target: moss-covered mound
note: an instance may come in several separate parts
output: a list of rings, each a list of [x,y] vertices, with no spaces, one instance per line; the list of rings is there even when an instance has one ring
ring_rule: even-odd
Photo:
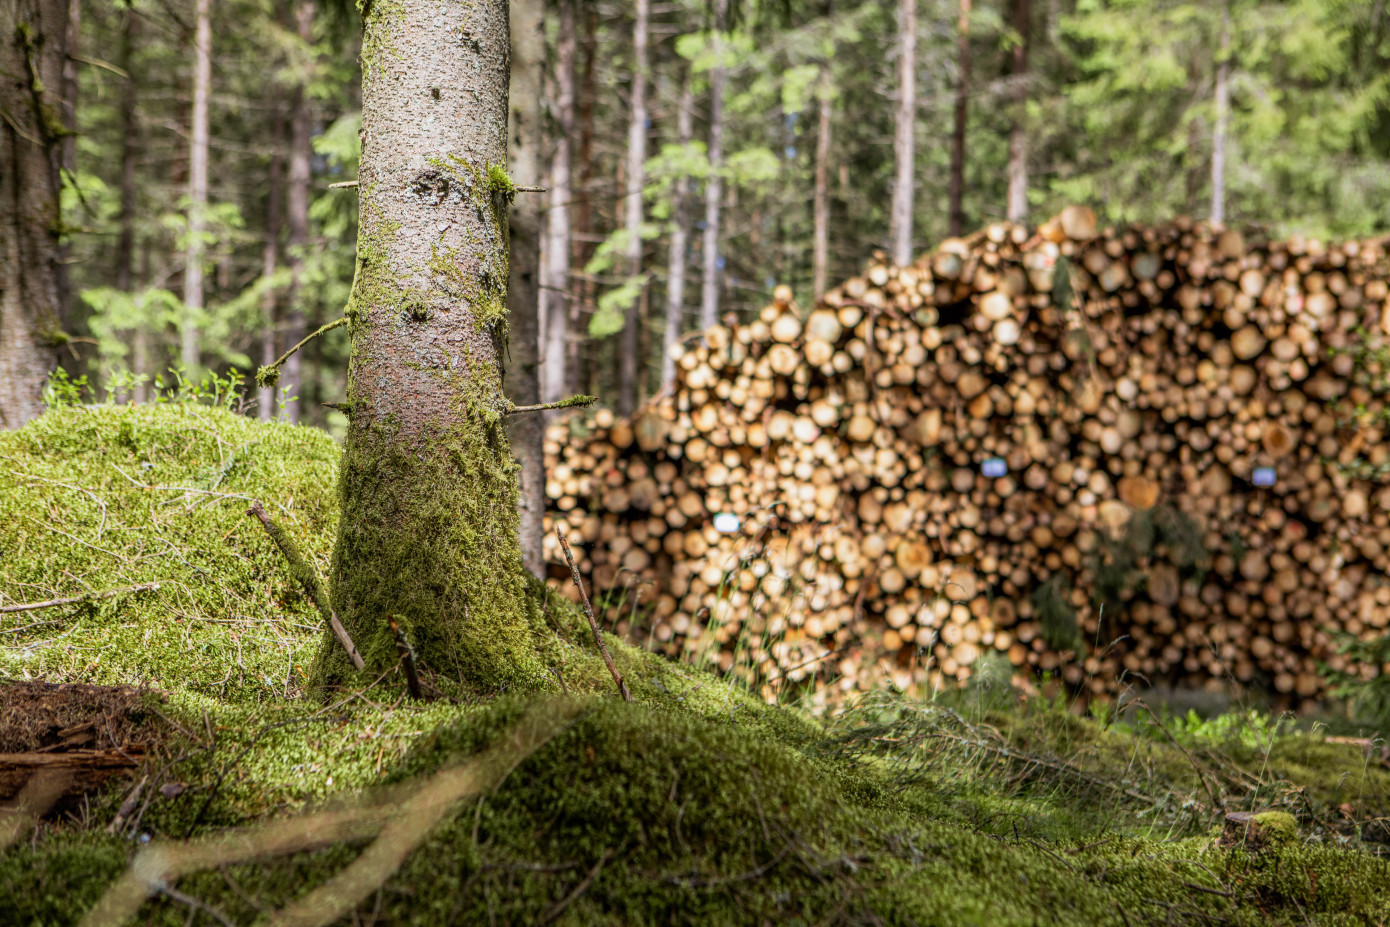
[[[257,522],[244,514],[251,499],[259,499],[323,571],[336,525],[335,473],[339,450],[326,433],[280,424],[262,424],[224,410],[188,403],[170,405],[70,407],[54,410],[19,431],[0,433],[0,606],[75,597],[158,582],[159,588],[55,608],[4,616],[0,624],[0,673],[19,678],[46,676],[71,681],[177,687],[236,702],[286,696],[300,687],[317,645],[318,615],[289,578],[281,558]]]
[[[172,860],[230,832],[255,843],[277,824],[369,807],[394,788],[385,820],[409,840],[399,862],[383,863],[385,832],[356,830],[323,846],[219,865],[217,856],[152,891],[131,924],[262,923],[339,875],[365,893],[337,922],[389,924],[1373,924],[1390,922],[1390,866],[1361,840],[1390,809],[1390,774],[1373,751],[1247,716],[1218,724],[1071,717],[1064,704],[969,700],[947,705],[882,694],[827,724],[758,701],[726,681],[608,639],[636,703],[621,702],[589,639],[559,602],[544,610],[542,661],[557,681],[555,696],[492,695],[410,704],[393,677],[325,704],[304,698],[298,682],[323,633],[258,524],[244,514],[248,498],[262,498],[321,568],[332,536],[332,442],[306,430],[254,424],[220,411],[178,408],[64,410],[0,440],[0,590],[8,604],[161,581],[161,589],[0,618],[2,638],[0,680],[42,675],[53,681],[153,683],[166,694],[150,711],[161,727],[141,768],[63,817],[17,828],[0,808],[0,924],[75,924],[128,873],[149,872],[150,851]],[[521,719],[547,713],[569,719],[499,780],[449,801],[436,827],[417,826],[411,797],[482,752],[516,742]],[[1223,811],[1287,811],[1298,833],[1259,848],[1219,841]]]

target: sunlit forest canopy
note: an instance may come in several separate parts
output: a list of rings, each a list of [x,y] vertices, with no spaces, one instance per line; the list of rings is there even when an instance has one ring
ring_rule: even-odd
[[[1015,0],[956,4],[931,0],[916,8],[910,244],[914,253],[1009,214],[1009,178],[1022,167],[1025,214],[1036,222],[1074,201],[1092,206],[1105,224],[1212,216],[1218,175],[1226,224],[1266,228],[1271,236],[1360,237],[1381,233],[1390,219],[1386,12],[1372,0],[1180,3],[1157,0]],[[890,247],[897,122],[901,121],[901,12],[890,3],[750,1],[726,4],[724,32],[716,32],[714,6],[676,1],[651,11],[646,63],[642,208],[635,230],[628,209],[635,8],[629,3],[560,0],[544,11],[542,176],[513,178],[518,184],[553,188],[556,142],[565,134],[566,189],[528,194],[565,213],[563,272],[570,327],[570,386],[617,401],[620,388],[649,395],[658,385],[671,274],[683,276],[678,333],[699,328],[706,298],[706,185],[715,173],[722,179],[714,273],[718,313],[763,305],[776,284],[789,284],[804,303],[816,285],[817,182],[825,203],[824,287],[854,274],[875,249]],[[71,58],[70,149],[63,174],[66,368],[109,387],[130,371],[153,379],[180,360],[180,330],[196,314],[200,363],[250,371],[341,313],[352,279],[357,203],[354,189],[329,187],[356,177],[360,119],[359,14],[342,6],[221,1],[211,3],[206,200],[196,244],[189,235],[196,18],[194,4],[83,3]],[[287,410],[316,424],[342,423],[324,403],[341,401],[346,335],[339,331],[306,347]],[[629,305],[638,305],[641,382],[622,385],[612,375]],[[717,70],[724,85],[719,159],[711,166],[711,78]],[[198,244],[203,307],[190,314],[185,265]],[[670,248],[677,223],[686,225],[679,254]]]

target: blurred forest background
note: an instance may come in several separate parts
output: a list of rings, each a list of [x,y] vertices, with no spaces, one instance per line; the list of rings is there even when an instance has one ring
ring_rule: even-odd
[[[544,399],[587,391],[626,411],[662,387],[664,345],[728,313],[760,308],[777,284],[789,284],[804,305],[879,250],[903,263],[931,244],[1001,218],[1041,220],[1072,201],[1090,204],[1106,222],[1159,221],[1179,215],[1326,239],[1374,235],[1390,226],[1390,19],[1382,0],[907,0],[859,3],[835,0],[515,0],[544,35],[542,176],[513,178],[542,202],[541,302]],[[67,334],[62,366],[96,390],[147,402],[170,383],[170,368],[252,371],[342,312],[352,282],[357,214],[354,180],[359,146],[358,13],[303,0],[69,0],[69,55],[62,96],[73,132],[63,148]],[[341,329],[312,342],[283,375],[277,395],[263,389],[250,412],[339,429],[348,336]]]

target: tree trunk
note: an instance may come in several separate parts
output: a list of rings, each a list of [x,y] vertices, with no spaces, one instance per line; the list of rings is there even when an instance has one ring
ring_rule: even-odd
[[[587,2],[582,5],[584,16],[582,38],[579,44],[580,80],[574,95],[575,107],[569,121],[579,140],[577,153],[571,145],[571,155],[577,154],[579,169],[577,180],[571,172],[570,191],[576,202],[570,220],[570,267],[586,267],[595,250],[595,210],[593,200],[595,164],[593,149],[595,136],[596,70],[598,18],[597,3]],[[569,331],[576,334],[567,340],[566,393],[589,393],[589,357],[584,349],[596,343],[577,334],[585,330],[584,318],[592,318],[597,302],[597,282],[586,274],[580,281],[570,281],[566,292],[569,310]]]
[[[1008,167],[1008,187],[1006,217],[1009,221],[1022,224],[1027,219],[1027,143],[1026,122],[1028,54],[1031,30],[1030,0],[1014,0],[1015,28],[1019,35],[1019,41],[1013,50],[1014,114],[1011,131]]]
[[[65,56],[63,61],[61,95],[62,101],[62,116],[67,132],[62,140],[61,155],[61,170],[66,177],[75,182],[77,166],[77,151],[79,75],[79,62],[71,56],[79,52],[82,20],[81,0],[68,0],[65,34]],[[71,254],[71,243],[63,239],[60,246],[58,281],[58,300],[61,317],[66,319],[70,302],[69,276],[67,270]]]
[[[728,0],[712,0],[714,15],[714,46],[715,62],[710,73],[710,107],[708,148],[709,174],[705,187],[705,224],[702,249],[703,269],[700,319],[701,329],[707,329],[717,324],[721,275],[719,265],[719,227],[722,196],[723,138],[724,87],[726,72],[723,60],[724,33],[727,27]]]
[[[505,434],[502,362],[507,339],[508,219],[512,185],[506,174],[509,32],[507,0],[441,4],[426,0],[371,5],[364,16],[362,128],[356,280],[348,311],[352,344],[346,403],[350,421],[340,472],[341,513],[332,566],[334,608],[367,664],[368,674],[380,673],[399,662],[389,617],[398,621],[422,670],[489,689],[537,684],[545,678],[530,631],[525,569],[518,540],[517,471]],[[329,638],[321,649],[315,680],[328,685],[354,677],[345,651]]]
[[[272,151],[268,171],[266,239],[263,251],[263,279],[267,282],[262,301],[261,364],[268,367],[278,358],[277,336],[279,327],[277,290],[270,282],[277,271],[279,252],[279,239],[281,220],[281,193],[283,162],[281,147],[284,133],[283,116],[277,106],[272,122]],[[260,421],[270,421],[277,412],[277,385],[258,387],[258,413]],[[288,346],[298,342],[286,342]]]
[[[124,10],[120,66],[130,76],[122,83],[120,106],[122,172],[120,186],[120,211],[116,255],[116,285],[119,290],[129,293],[134,289],[135,220],[137,205],[136,169],[140,142],[137,108],[139,84],[135,67],[135,56],[140,24],[139,16],[132,7]],[[133,335],[134,346],[131,371],[137,378],[149,374],[144,368],[147,350],[147,327],[142,320],[137,322]],[[135,403],[145,403],[147,396],[146,384],[137,379],[132,393]]]
[[[188,226],[185,260],[184,289],[185,316],[181,340],[181,360],[186,376],[195,376],[200,363],[200,342],[198,324],[204,305],[203,274],[205,217],[208,193],[209,103],[211,79],[211,47],[210,0],[197,0],[196,11],[193,100],[190,151]]]
[[[674,205],[669,246],[665,331],[663,340],[662,381],[663,391],[673,386],[676,374],[676,359],[674,350],[684,329],[685,293],[690,226],[690,184],[687,178],[681,178],[674,184]],[[693,77],[688,71],[681,92],[677,117],[677,138],[684,152],[688,152],[693,138]]]
[[[1212,195],[1210,211],[1210,220],[1213,225],[1224,225],[1225,173],[1226,149],[1229,112],[1230,5],[1224,5],[1222,12],[1222,23],[1219,54],[1216,73],[1214,128],[1211,166],[1212,182]]]
[[[42,413],[42,390],[56,359],[50,345],[62,328],[62,306],[59,297],[61,153],[64,131],[60,98],[51,88],[62,87],[68,5],[62,0],[8,0],[0,4],[0,107],[8,116],[0,121],[0,427],[15,428]]]
[[[293,89],[291,99],[291,138],[288,169],[287,207],[289,284],[283,336],[286,347],[300,343],[307,331],[303,279],[309,234],[309,211],[310,161],[312,153],[312,115],[305,81],[300,81]],[[302,405],[301,398],[304,383],[303,352],[295,352],[283,366],[280,388],[284,390],[286,418],[293,424],[298,424]],[[313,42],[313,28],[316,6],[312,0],[302,0],[295,6],[295,24],[299,39],[307,46]]]
[[[915,171],[916,59],[916,0],[899,0],[898,20],[899,36],[899,97],[895,120],[894,156],[896,168],[890,215],[890,247],[893,262],[899,265],[911,264],[913,254],[912,239]]]
[[[634,58],[631,91],[631,108],[629,121],[625,201],[626,255],[626,272],[629,277],[642,275],[643,243],[641,233],[644,217],[643,205],[647,133],[648,22],[651,0],[637,0],[633,39]],[[637,407],[640,374],[645,365],[641,363],[640,333],[642,318],[641,307],[645,293],[645,286],[626,309],[620,356],[620,382],[618,412],[629,417]]]
[[[831,142],[832,88],[829,63],[820,63],[818,112],[817,144],[815,158],[815,184],[813,206],[813,298],[818,301],[828,287],[829,259],[829,163]]]
[[[569,357],[570,302],[571,296],[569,285],[572,192],[571,185],[571,135],[574,127],[576,38],[574,0],[557,0],[560,20],[556,49],[552,119],[554,147],[550,158],[546,223],[545,260],[542,282],[542,304],[545,308],[545,345],[543,354],[541,391],[543,402],[555,402],[565,397],[568,386],[567,369]]]
[[[518,406],[540,403],[539,372],[540,303],[539,298],[539,246],[541,222],[540,197],[526,193],[515,200],[510,213],[511,244],[508,307],[510,322],[509,364],[506,370],[506,393]],[[512,78],[509,93],[510,172],[519,183],[531,185],[541,177],[542,112],[542,69],[545,61],[544,4],[541,0],[512,0],[510,7]],[[508,419],[508,437],[518,460],[520,486],[519,539],[525,565],[533,575],[544,576],[543,538],[545,509],[544,416],[526,413]]]
[[[951,170],[949,185],[949,231],[952,236],[962,235],[964,228],[963,204],[965,144],[970,86],[970,56],[969,39],[971,0],[960,0],[958,28],[958,71],[955,106]]]

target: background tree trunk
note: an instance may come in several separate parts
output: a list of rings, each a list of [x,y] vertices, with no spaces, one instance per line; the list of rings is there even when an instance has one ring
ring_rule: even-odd
[[[571,135],[574,125],[575,89],[576,22],[574,0],[557,0],[560,23],[556,47],[552,120],[554,145],[549,166],[548,197],[544,251],[546,265],[543,273],[541,298],[544,309],[545,344],[543,354],[541,391],[543,402],[554,402],[565,397],[568,386],[567,368],[569,357],[570,302],[571,296],[569,284],[572,193],[571,180]]]
[[[518,471],[505,436],[502,363],[507,337],[507,245],[511,184],[506,175],[509,33],[507,0],[442,5],[428,0],[371,5],[364,17],[362,151],[360,169],[357,275],[349,310],[352,344],[346,403],[350,421],[340,472],[341,515],[333,559],[333,604],[371,671],[376,674],[398,662],[388,616],[396,615],[423,668],[445,677],[489,687],[535,684],[544,678],[530,630],[525,569],[518,540]],[[317,682],[332,683],[352,675],[345,652],[326,640],[316,671]]]
[[[963,203],[965,147],[970,87],[970,55],[969,40],[971,0],[960,0],[958,28],[958,64],[951,169],[949,184],[949,231],[952,236],[960,236],[964,229]]]
[[[896,168],[890,215],[890,248],[893,262],[904,266],[911,263],[913,254],[912,246],[915,170],[916,62],[916,0],[899,0],[898,18],[899,38],[899,97],[895,120],[894,153]]]
[[[67,133],[62,139],[61,154],[61,171],[71,180],[75,180],[77,165],[78,98],[79,94],[79,62],[71,56],[79,53],[82,27],[81,0],[68,0],[65,33],[61,91],[62,105],[62,117]],[[60,243],[58,278],[58,301],[61,317],[67,319],[71,300],[68,269],[71,253],[71,244],[64,238]]]
[[[665,331],[663,341],[662,368],[662,390],[668,389],[674,383],[676,372],[676,360],[673,348],[679,343],[684,327],[685,305],[685,286],[687,270],[690,224],[690,202],[691,186],[688,179],[682,178],[675,185],[673,213],[669,244]],[[683,150],[688,153],[693,137],[693,75],[687,71],[680,95],[677,114],[677,139]]]
[[[1019,42],[1013,50],[1012,72],[1015,84],[1013,93],[1014,113],[1010,139],[1006,217],[1010,222],[1023,223],[1027,219],[1027,138],[1026,125],[1028,53],[1031,36],[1031,21],[1030,0],[1014,0],[1015,28],[1019,35]]]
[[[307,332],[305,301],[302,291],[306,252],[309,237],[310,163],[312,152],[312,114],[308,97],[307,75],[298,81],[292,92],[291,115],[291,139],[288,173],[287,207],[289,284],[284,322],[283,339],[286,349],[301,341]],[[304,384],[303,352],[297,352],[285,361],[279,388],[285,390],[287,419],[294,424],[299,424]],[[302,0],[294,7],[297,36],[306,47],[312,44],[316,4],[311,0]]]
[[[540,305],[539,294],[539,251],[542,199],[534,193],[517,196],[510,213],[510,274],[507,303],[510,322],[509,362],[506,371],[506,393],[518,406],[540,403],[539,370]],[[509,94],[509,164],[512,177],[520,184],[533,185],[541,178],[542,113],[542,69],[545,61],[544,4],[541,0],[512,0],[510,7],[511,41],[511,78]],[[520,467],[519,541],[526,567],[533,575],[544,576],[543,538],[545,509],[544,416],[528,414],[508,418],[508,435]]]
[[[63,322],[59,290],[61,153],[64,131],[59,95],[66,54],[67,3],[62,0],[9,0],[0,4],[0,106],[9,118],[0,119],[0,427],[15,428],[42,413],[42,390],[55,359],[49,344]]]
[[[189,171],[189,197],[187,242],[185,250],[184,299],[186,312],[181,339],[181,359],[186,375],[195,376],[200,363],[200,340],[198,322],[204,305],[203,274],[205,217],[208,193],[209,105],[211,78],[211,47],[210,0],[197,0],[194,45],[194,78]]]
[[[1223,6],[1218,63],[1216,73],[1214,126],[1211,168],[1212,178],[1212,195],[1210,211],[1210,220],[1213,225],[1224,225],[1225,170],[1229,105],[1230,15],[1229,4]]]
[[[121,85],[120,111],[121,141],[120,213],[116,255],[116,285],[119,290],[129,293],[134,291],[135,220],[137,208],[136,168],[140,152],[140,135],[137,112],[139,80],[135,65],[140,23],[139,15],[131,6],[123,11],[123,21],[120,66],[129,76]],[[134,329],[131,371],[138,377],[147,376],[148,326],[140,319]],[[145,403],[148,393],[147,384],[138,380],[131,393],[135,403]]]
[[[710,103],[708,155],[710,173],[705,186],[705,224],[702,249],[703,268],[700,319],[702,330],[717,324],[721,273],[718,262],[720,212],[722,203],[723,131],[724,88],[726,72],[723,60],[723,39],[727,26],[728,0],[713,0],[715,63],[710,72]]]
[[[278,269],[279,239],[281,220],[281,192],[283,165],[281,149],[284,131],[284,120],[278,109],[272,120],[273,147],[267,174],[267,226],[263,257],[262,274],[267,283],[262,302],[261,363],[265,367],[273,364],[279,354],[277,337],[279,325],[277,290],[270,282]],[[278,385],[258,387],[258,416],[261,421],[270,421],[276,414]],[[287,342],[287,347],[297,342]]]
[[[636,0],[633,46],[634,55],[627,155],[627,186],[625,198],[626,258],[626,272],[630,278],[642,274],[643,241],[641,235],[644,218],[644,195],[648,110],[647,106],[648,60],[648,23],[651,0]],[[620,382],[618,412],[624,416],[632,415],[638,400],[640,374],[644,366],[640,347],[641,309],[645,295],[645,284],[643,289],[626,309],[620,356]]]

